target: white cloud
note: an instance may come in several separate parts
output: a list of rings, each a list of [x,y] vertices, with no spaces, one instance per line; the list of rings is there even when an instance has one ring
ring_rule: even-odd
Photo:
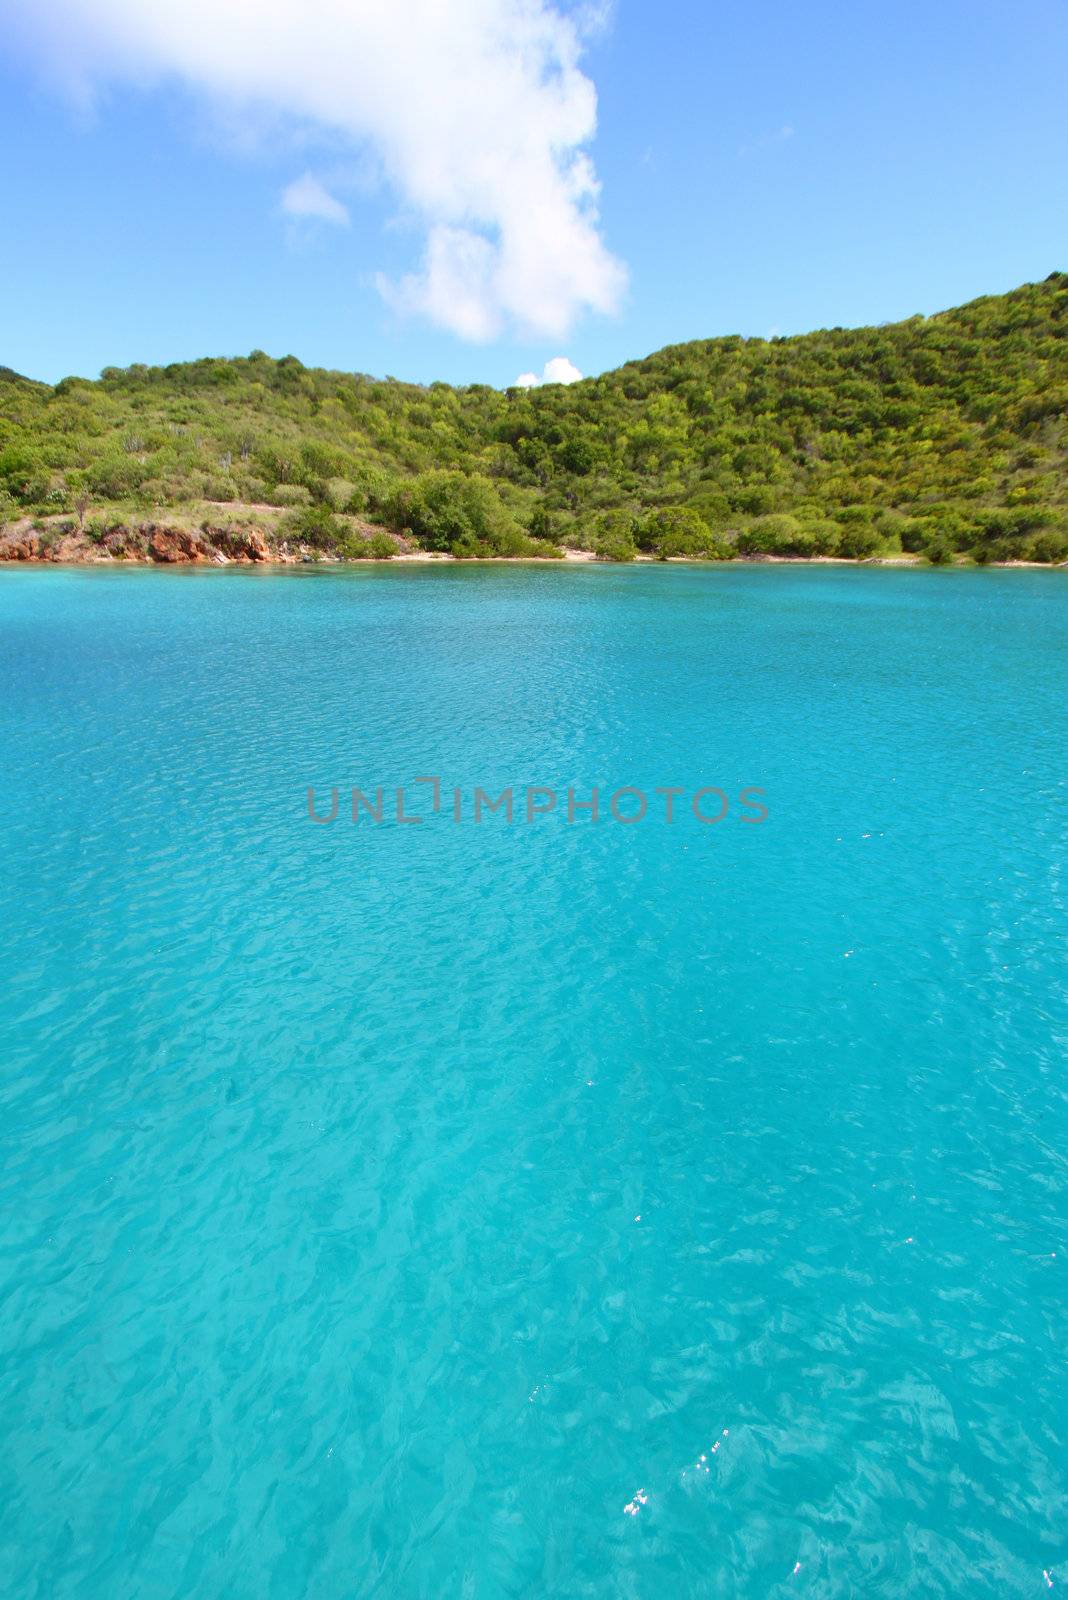
[[[232,112],[271,113],[301,132],[372,153],[406,213],[425,235],[422,263],[395,283],[380,275],[379,288],[396,310],[418,313],[468,339],[486,340],[510,329],[524,336],[561,337],[585,311],[610,312],[619,305],[627,275],[601,238],[597,214],[598,182],[585,149],[596,128],[596,90],[579,65],[584,40],[579,24],[548,0],[258,0],[34,0],[0,0],[5,40],[33,47],[50,73],[85,94],[100,82],[178,79]],[[588,17],[603,17],[604,7],[591,6]]]
[[[563,356],[557,356],[547,361],[540,377],[532,372],[523,373],[515,381],[515,387],[528,388],[554,383],[569,384],[581,380],[583,375],[569,359]]]
[[[321,182],[310,173],[305,175],[289,184],[282,194],[281,201],[282,210],[288,215],[304,218],[315,218],[342,225],[348,225],[350,220],[348,211],[344,204],[329,192]]]

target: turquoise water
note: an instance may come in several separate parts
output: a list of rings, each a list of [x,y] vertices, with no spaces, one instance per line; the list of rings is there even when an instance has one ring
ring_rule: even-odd
[[[1068,1043],[1068,573],[819,569],[522,569],[490,567],[272,574],[14,570],[0,574],[0,737],[6,800],[0,870],[0,1593],[15,1600],[302,1600],[536,1597],[1037,1596],[1068,1583],[1065,1050]],[[468,814],[475,785],[649,791],[644,822]],[[732,803],[722,824],[701,825],[683,800],[670,826],[653,789],[723,787]],[[387,788],[383,822],[345,820],[352,785]],[[343,790],[335,824],[308,821],[307,786]],[[734,797],[746,785],[764,789],[767,822],[745,823]],[[400,783],[422,824],[397,823],[391,791]]]

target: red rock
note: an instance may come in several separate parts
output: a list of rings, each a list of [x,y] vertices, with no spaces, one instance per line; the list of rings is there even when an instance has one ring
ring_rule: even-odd
[[[38,536],[33,533],[10,533],[5,536],[0,536],[0,561],[31,561],[41,559],[41,548]]]
[[[237,562],[263,562],[272,560],[271,552],[261,531],[255,528],[212,528],[206,530],[207,536],[216,549],[230,560]]]
[[[67,534],[60,538],[58,542],[52,547],[50,559],[55,562],[83,562],[89,559],[87,542],[76,534]]]
[[[210,548],[206,548],[199,535],[184,529],[169,527],[153,527],[149,530],[148,553],[153,562],[164,564],[194,563],[203,561],[210,556]]]

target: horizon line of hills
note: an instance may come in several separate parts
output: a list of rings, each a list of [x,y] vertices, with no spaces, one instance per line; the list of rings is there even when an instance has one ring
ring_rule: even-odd
[[[673,345],[594,378],[527,389],[411,383],[304,367],[295,357],[210,358],[160,367],[105,368],[98,380],[70,377],[51,387],[0,368],[0,524],[75,516],[81,525],[196,514],[204,506],[232,505],[234,517],[258,516],[269,534],[345,554],[375,525],[432,548],[463,555],[552,554],[569,543],[624,561],[638,549],[661,555],[854,555],[912,549],[937,560],[1068,559],[1068,275],[1056,272],[1045,280],[934,315],[876,327],[836,328],[766,340],[730,336]]]

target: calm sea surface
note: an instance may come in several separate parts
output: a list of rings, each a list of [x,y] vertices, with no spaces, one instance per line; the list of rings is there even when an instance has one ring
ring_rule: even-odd
[[[1068,573],[767,568],[542,569],[489,566],[288,573],[16,570],[0,576],[0,1591],[7,1600],[686,1600],[690,1597],[1037,1597],[1068,1584],[1068,1115]],[[623,786],[649,795],[643,822],[612,821],[607,799]],[[722,823],[698,823],[688,797],[707,786],[729,796]],[[473,790],[511,787],[517,811],[472,817]],[[385,789],[382,824],[349,813],[352,785]],[[308,821],[307,789],[343,791],[335,824]],[[556,789],[557,811],[525,821],[526,785]],[[738,791],[763,788],[768,820],[743,823]],[[567,786],[603,808],[566,817]],[[657,786],[683,789],[669,826]]]

